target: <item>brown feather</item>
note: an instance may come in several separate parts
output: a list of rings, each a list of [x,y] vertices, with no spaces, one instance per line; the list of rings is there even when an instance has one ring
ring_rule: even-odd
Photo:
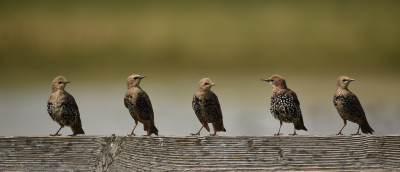
[[[212,86],[216,86],[215,85],[210,79],[206,78],[200,80],[197,91],[194,95],[193,98],[192,103],[192,107],[199,121],[209,133],[210,131],[210,127],[209,129],[208,123],[212,123],[214,127],[215,132],[226,132],[226,129],[224,128],[223,121],[223,117],[220,104],[217,96],[210,90]]]
[[[348,89],[349,83],[355,80],[346,76],[342,76],[340,77],[339,77],[337,82],[336,91],[333,101],[335,107],[340,115],[344,121],[345,125],[346,124],[346,120],[359,124],[360,127],[363,133],[371,133],[371,135],[374,131],[370,126],[367,120],[365,113],[359,100],[355,94]]]
[[[61,127],[68,126],[70,127],[74,135],[79,134],[85,134],[83,130],[78,107],[74,97],[64,90],[67,83],[70,83],[64,77],[58,76],[53,80],[52,85],[52,93],[48,100],[48,112],[52,119],[58,123]]]
[[[136,124],[137,124],[137,120],[138,121],[143,124],[144,130],[146,131],[148,130],[148,126],[150,123],[150,132],[149,130],[150,135],[154,133],[154,134],[158,135],[158,129],[155,127],[154,122],[154,114],[151,102],[149,97],[145,91],[139,86],[140,80],[146,76],[134,75],[132,75],[127,78],[127,87],[128,89],[124,98],[124,104],[127,109],[128,109]]]

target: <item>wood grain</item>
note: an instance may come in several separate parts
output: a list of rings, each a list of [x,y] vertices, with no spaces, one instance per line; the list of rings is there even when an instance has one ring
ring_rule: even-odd
[[[364,171],[400,171],[400,135],[394,135],[378,136],[374,135],[352,136],[315,136],[219,136],[215,137],[205,136],[170,136],[148,137],[137,136],[133,137],[121,136],[89,136],[67,137],[0,137],[0,171],[287,171],[322,171],[327,170]]]

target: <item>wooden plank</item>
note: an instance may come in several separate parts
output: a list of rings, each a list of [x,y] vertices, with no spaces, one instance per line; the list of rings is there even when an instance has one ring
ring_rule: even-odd
[[[89,136],[67,137],[0,137],[0,171],[44,171],[164,171],[195,171],[199,170],[216,171],[310,171],[336,170],[353,171],[400,171],[400,135],[377,136],[373,135],[353,136],[313,136],[219,136],[215,137],[205,136],[165,136],[149,137],[137,136],[133,137],[121,136]]]
[[[0,171],[69,171],[94,171],[94,164],[99,156],[103,144],[109,137],[87,136],[83,136],[71,137],[67,136],[57,137],[0,137]]]

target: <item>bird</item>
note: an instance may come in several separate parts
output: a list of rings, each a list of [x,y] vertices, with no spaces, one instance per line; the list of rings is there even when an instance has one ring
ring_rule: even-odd
[[[155,125],[154,120],[154,114],[151,102],[149,97],[145,91],[139,86],[141,80],[147,76],[134,74],[129,76],[126,80],[127,84],[127,91],[124,97],[124,106],[128,109],[130,114],[135,121],[135,126],[131,133],[127,136],[135,136],[134,132],[139,120],[144,126],[144,131],[147,131],[147,135],[144,136],[149,136],[152,134],[158,135],[158,130]]]
[[[266,81],[272,85],[273,89],[271,94],[270,111],[274,118],[280,121],[280,127],[278,131],[277,136],[281,135],[280,130],[283,122],[290,123],[294,123],[294,133],[289,135],[297,135],[295,130],[303,130],[308,131],[304,124],[302,114],[300,107],[300,103],[296,94],[296,93],[287,87],[286,82],[284,78],[278,75],[274,75],[267,79],[261,79],[262,81]]]
[[[357,96],[348,89],[349,83],[356,80],[352,79],[346,76],[340,76],[337,81],[336,92],[333,98],[333,103],[337,111],[343,120],[344,124],[344,125],[337,135],[342,135],[342,133],[341,133],[343,129],[347,124],[347,120],[358,124],[359,126],[357,133],[351,135],[359,135],[359,133],[360,127],[362,132],[367,134],[368,133],[372,134],[374,131],[370,126],[367,120],[365,113]]]
[[[202,125],[199,131],[195,134],[192,133],[191,135],[200,135],[201,130],[204,128],[210,133],[210,129],[207,123],[212,123],[214,134],[210,134],[210,136],[216,136],[216,132],[226,132],[223,122],[223,117],[219,101],[217,95],[210,90],[212,86],[217,86],[208,78],[204,78],[199,81],[197,92],[194,94],[192,102],[192,107],[198,119]]]
[[[52,95],[48,98],[47,107],[47,111],[52,120],[57,122],[61,126],[59,130],[55,134],[50,136],[60,136],[62,135],[57,133],[65,126],[69,126],[74,134],[69,136],[74,136],[78,134],[86,134],[82,128],[81,120],[80,115],[77,104],[73,96],[68,93],[65,89],[66,85],[71,81],[67,81],[65,77],[61,76],[57,76],[52,82]]]

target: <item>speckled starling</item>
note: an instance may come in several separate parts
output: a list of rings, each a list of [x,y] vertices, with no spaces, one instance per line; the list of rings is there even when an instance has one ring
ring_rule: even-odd
[[[62,76],[57,76],[52,82],[52,93],[48,100],[47,105],[47,111],[53,121],[56,121],[61,127],[55,134],[50,136],[60,136],[59,131],[65,126],[69,126],[73,133],[71,136],[79,134],[85,134],[82,127],[79,110],[77,105],[73,96],[68,93],[65,89],[67,83],[71,83]]]
[[[158,135],[158,130],[155,125],[154,120],[154,115],[152,105],[148,95],[139,85],[141,80],[147,76],[143,76],[134,74],[128,77],[126,81],[127,81],[127,87],[128,91],[124,97],[124,102],[125,106],[129,111],[130,114],[135,121],[135,126],[130,135],[128,136],[135,136],[134,132],[139,120],[144,126],[144,131],[148,131],[146,136],[150,136],[152,134]]]
[[[342,133],[341,133],[343,129],[346,125],[348,120],[352,122],[357,123],[359,126],[357,133],[351,135],[358,135],[359,133],[360,128],[363,133],[371,133],[371,135],[374,131],[370,126],[365,115],[365,113],[357,96],[348,89],[348,85],[355,80],[346,76],[342,76],[338,78],[336,89],[336,92],[333,99],[333,103],[336,109],[343,120],[344,121],[344,125],[337,135],[342,135]]]
[[[272,85],[273,89],[271,96],[270,111],[275,119],[280,120],[280,127],[276,135],[281,135],[280,130],[282,125],[282,121],[288,123],[294,123],[294,133],[290,135],[297,135],[295,130],[303,130],[308,131],[304,125],[303,119],[300,107],[300,103],[297,97],[296,93],[287,87],[286,82],[284,78],[278,75],[274,75],[267,79],[262,79],[260,80],[268,82]]]
[[[223,117],[220,105],[217,96],[210,90],[212,86],[216,86],[209,78],[205,78],[200,80],[197,91],[193,97],[192,103],[192,107],[198,119],[202,125],[201,129],[195,134],[190,135],[200,135],[200,132],[204,126],[209,133],[210,129],[207,123],[212,123],[213,128],[214,130],[214,134],[210,134],[210,136],[216,136],[216,132],[226,132],[223,123]]]

